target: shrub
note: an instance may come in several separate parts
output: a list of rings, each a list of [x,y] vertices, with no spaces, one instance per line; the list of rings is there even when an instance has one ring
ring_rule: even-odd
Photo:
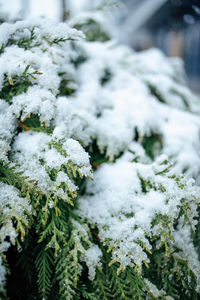
[[[199,291],[199,262],[194,243],[198,244],[198,232],[195,237],[198,215],[199,187],[193,184],[199,181],[200,163],[198,157],[200,147],[198,134],[200,126],[198,100],[185,85],[181,60],[165,58],[158,50],[150,50],[139,54],[106,38],[104,42],[97,35],[104,32],[92,24],[91,34],[88,35],[90,23],[87,23],[88,42],[81,32],[64,24],[57,24],[45,19],[39,19],[34,21],[21,21],[14,24],[3,24],[0,28],[0,121],[0,175],[1,205],[0,222],[0,285],[3,299],[193,299],[197,299]],[[73,23],[74,27],[82,29],[82,23]]]

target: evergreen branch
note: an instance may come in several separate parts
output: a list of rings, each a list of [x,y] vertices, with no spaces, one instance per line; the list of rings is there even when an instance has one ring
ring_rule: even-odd
[[[37,252],[38,252],[37,256],[36,257],[35,264],[37,272],[38,280],[37,279],[38,284],[38,288],[40,293],[42,297],[46,298],[49,294],[51,290],[52,285],[51,278],[53,273],[54,263],[53,254],[51,249],[46,250],[40,246]]]

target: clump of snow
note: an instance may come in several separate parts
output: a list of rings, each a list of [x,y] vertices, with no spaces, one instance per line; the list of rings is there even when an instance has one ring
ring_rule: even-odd
[[[18,220],[19,219],[28,225],[28,222],[27,215],[30,215],[32,212],[32,208],[30,204],[29,203],[28,199],[19,197],[19,191],[14,187],[10,185],[0,182],[0,210],[4,220],[4,224],[0,229],[0,253],[7,251],[7,250],[11,244],[15,244],[15,240],[17,236],[18,235],[14,226],[14,220]],[[9,237],[10,242],[6,241],[6,237]]]
[[[175,163],[174,169],[175,167],[176,172],[180,173],[184,172],[188,178],[192,177],[197,179],[200,171],[199,159],[200,151],[199,145],[200,135],[199,136],[200,130],[199,123],[200,119],[199,117],[189,113],[175,109],[172,112],[169,108],[168,111],[168,117],[167,117],[163,127],[164,136],[163,143],[163,152],[167,154]]]
[[[24,172],[24,175],[27,176],[36,181],[40,189],[45,193],[49,193],[53,190],[56,194],[62,182],[66,183],[70,191],[74,192],[77,188],[67,174],[62,171],[64,166],[72,163],[83,176],[92,176],[89,161],[89,156],[77,141],[70,139],[62,140],[62,144],[61,151],[65,151],[65,155],[61,154],[55,147],[51,146],[52,144],[58,142],[50,138],[52,137],[44,133],[28,131],[21,133],[17,136],[13,145],[13,150],[12,155],[15,162],[17,162],[19,170]],[[57,172],[56,180],[54,181],[50,177],[51,170],[56,170]]]
[[[88,268],[89,274],[89,276],[88,276],[90,280],[94,280],[96,272],[97,267],[101,268],[102,264],[101,261],[102,253],[100,249],[97,245],[93,244],[89,241],[89,234],[88,236],[89,229],[87,225],[85,223],[84,225],[77,222],[78,221],[73,220],[72,222],[74,229],[73,233],[72,234],[74,239],[75,245],[75,251],[79,251],[82,255],[82,259],[86,264]],[[85,249],[82,245],[81,239],[84,242],[89,245],[89,249]]]
[[[163,299],[167,299],[168,298],[164,297],[165,295],[165,293],[162,289],[161,291],[159,290],[158,289],[155,285],[150,282],[149,280],[145,279],[145,282],[149,290],[153,297],[157,298],[162,297],[163,297]]]
[[[191,182],[187,182],[182,179],[176,181],[172,175],[167,171],[170,165],[166,165],[165,156],[156,162],[148,165],[139,163],[129,162],[119,160],[113,164],[105,164],[95,172],[94,178],[94,182],[88,182],[86,196],[81,197],[79,204],[79,212],[82,217],[86,217],[93,226],[97,226],[100,238],[112,251],[112,259],[121,263],[124,267],[136,265],[141,268],[143,262],[149,262],[146,252],[151,251],[151,245],[148,239],[155,237],[159,240],[162,235],[159,224],[152,225],[158,216],[163,216],[168,217],[172,225],[178,218],[180,210],[183,205],[183,199],[189,203],[191,208],[189,218],[192,223],[197,215],[197,202],[195,205],[195,200],[198,196],[199,190],[192,186]],[[180,248],[184,251],[184,245]],[[163,231],[163,225],[160,224]]]
[[[22,116],[20,117],[22,121],[24,120],[32,114],[39,115],[41,123],[44,122],[48,125],[50,124],[50,120],[52,120],[54,116],[55,104],[56,99],[54,95],[49,91],[45,89],[38,89],[38,87],[34,86],[35,87],[30,87],[26,94],[24,93],[18,96],[13,97],[12,102],[13,104],[11,109],[14,116]]]
[[[200,279],[199,275],[200,271],[200,262],[199,262],[197,253],[195,247],[194,247],[191,235],[191,230],[190,226],[183,226],[183,218],[178,227],[178,230],[173,232],[174,239],[176,244],[179,249],[184,249],[184,251],[175,254],[176,257],[183,259],[187,261],[190,268],[194,273],[196,276],[197,281],[198,285],[197,288],[199,291],[200,287]]]
[[[42,40],[44,44],[45,42],[44,36],[45,38],[45,36],[51,39],[52,40],[59,38],[64,39],[71,39],[78,40],[83,37],[83,36],[82,32],[78,31],[75,29],[68,27],[66,24],[62,23],[58,23],[53,21],[46,18],[42,18],[38,17],[37,18],[33,18],[28,20],[23,21],[19,21],[13,24],[11,24],[5,23],[1,25],[0,32],[0,44],[6,44],[10,37],[11,36],[15,38],[16,40],[23,37],[26,38],[30,36],[30,31],[26,28],[36,28],[36,32],[37,40],[38,40],[40,44]]]
[[[0,151],[0,160],[5,161],[7,160],[7,154],[10,149],[11,149],[10,144],[14,134],[15,130],[17,126],[17,121],[13,117],[9,104],[5,101],[1,99],[0,100]]]
[[[88,276],[90,280],[94,280],[96,272],[96,268],[98,267],[101,268],[102,264],[100,260],[102,256],[102,252],[101,251],[97,245],[93,245],[87,250],[86,251],[85,256],[86,254],[85,260],[89,270],[89,276]]]
[[[92,140],[92,137],[94,137],[94,128],[90,126],[95,122],[95,117],[87,110],[81,108],[75,98],[73,98],[72,102],[70,98],[62,97],[58,97],[56,104],[55,121],[54,119],[55,128],[52,135],[56,138],[61,139],[65,137],[72,137],[76,139],[81,141],[83,145],[87,146]]]

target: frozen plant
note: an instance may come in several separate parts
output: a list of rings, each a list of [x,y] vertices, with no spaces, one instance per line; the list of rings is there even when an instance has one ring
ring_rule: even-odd
[[[199,294],[199,277],[200,265],[197,253],[198,240],[197,223],[198,218],[200,165],[199,159],[200,145],[199,137],[200,123],[200,107],[197,97],[186,87],[181,60],[166,58],[162,53],[155,49],[138,54],[111,39],[111,35],[103,25],[101,12],[90,12],[70,20],[68,24],[58,24],[46,19],[29,20],[0,25],[0,209],[0,291],[2,299],[164,299],[197,299]]]

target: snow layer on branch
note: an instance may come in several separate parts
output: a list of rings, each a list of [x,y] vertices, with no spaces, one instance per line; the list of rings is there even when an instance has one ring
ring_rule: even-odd
[[[199,190],[192,186],[192,182],[187,182],[180,178],[179,184],[172,176],[172,174],[166,174],[169,166],[164,163],[166,157],[162,157],[159,161],[151,165],[147,165],[139,163],[132,163],[118,160],[115,164],[105,164],[95,172],[94,178],[94,182],[88,183],[86,192],[89,196],[82,197],[79,202],[79,212],[83,217],[87,217],[90,222],[98,227],[100,239],[112,249],[113,260],[120,262],[124,266],[135,264],[140,267],[143,261],[149,262],[145,250],[151,251],[151,245],[147,236],[161,238],[161,226],[163,228],[163,224],[152,225],[158,216],[167,216],[172,224],[178,217],[182,203],[182,199],[186,198],[191,207],[190,216],[191,223],[196,224],[193,218],[197,216],[195,200],[198,196]],[[182,189],[181,184],[184,186]]]
[[[72,221],[74,229],[72,234],[75,242],[75,249],[79,251],[81,254],[81,258],[86,264],[88,268],[88,272],[89,272],[88,276],[90,280],[94,280],[96,272],[97,267],[101,268],[102,264],[101,261],[102,253],[99,247],[96,245],[90,242],[88,233],[89,231],[87,224],[81,224],[74,220]],[[87,246],[88,243],[89,247],[90,248],[85,249],[83,246],[82,242],[83,240]]]
[[[10,149],[11,148],[10,145],[14,132],[16,128],[17,122],[13,117],[13,115],[10,109],[10,108],[9,104],[5,101],[0,99],[0,160],[5,161],[7,160],[7,153]]]
[[[162,128],[163,136],[163,152],[171,158],[175,163],[174,168],[178,174],[184,172],[188,178],[192,177],[197,178],[200,171],[199,157],[200,155],[200,120],[199,116],[196,116],[187,112],[174,109],[172,110],[168,108],[163,107],[163,113],[165,110],[166,118]]]
[[[52,143],[59,143],[59,141],[53,140],[48,134],[33,132],[29,131],[29,132],[20,133],[16,138],[13,147],[13,160],[19,164],[19,170],[24,172],[24,176],[28,176],[36,181],[40,189],[45,193],[55,192],[60,190],[59,195],[62,190],[58,188],[62,182],[66,183],[70,191],[75,191],[77,188],[70,179],[67,174],[62,172],[63,165],[64,166],[72,163],[76,167],[83,176],[91,176],[91,168],[89,162],[89,156],[77,141],[70,139],[62,140],[62,144],[61,151],[65,151],[65,156],[54,147]],[[53,181],[50,176],[51,170],[56,170],[56,181]]]
[[[73,77],[74,67],[69,62],[74,53],[70,48],[69,44],[62,42],[68,39],[79,39],[83,36],[82,33],[70,28],[65,24],[58,24],[46,19],[38,18],[37,20],[21,21],[14,24],[8,24],[4,23],[0,28],[0,47],[2,47],[2,52],[0,58],[0,88],[2,97],[7,96],[9,89],[13,88],[17,91],[16,95],[11,93],[9,99],[0,99],[0,158],[5,161],[7,160],[7,154],[11,149],[10,144],[16,132],[17,124],[17,119],[23,121],[32,114],[37,115],[42,123],[45,122],[46,125],[50,125],[50,121],[55,117],[56,101],[56,95],[58,92],[61,79],[57,73],[67,71],[69,77]],[[15,86],[23,84],[24,80],[28,86],[20,94]],[[7,84],[7,93],[2,91]],[[60,39],[62,46],[56,44]]]
[[[160,298],[158,297],[162,297],[162,299],[169,300],[173,300],[175,299],[169,296],[165,294],[167,293],[163,290],[159,290],[153,283],[146,279],[144,280],[151,294],[154,298],[155,299]]]
[[[174,59],[166,58],[160,51],[155,49],[146,51],[140,54],[134,52],[127,47],[119,45],[112,41],[104,43],[95,42],[82,44],[87,60],[80,65],[77,75],[79,84],[79,88],[73,98],[73,106],[82,110],[82,114],[78,113],[76,117],[80,119],[80,124],[83,124],[83,118],[88,118],[85,121],[87,133],[92,133],[95,138],[100,149],[105,149],[107,154],[111,159],[116,155],[128,149],[130,143],[136,138],[140,144],[145,136],[150,137],[152,133],[159,134],[162,146],[160,150],[168,155],[175,163],[176,169],[180,172],[187,172],[187,176],[196,178],[199,174],[200,166],[198,159],[200,151],[200,124],[198,99],[185,85],[182,65],[182,61]],[[89,138],[85,138],[81,130],[80,139],[84,138],[89,141]],[[136,137],[135,130],[139,136],[140,137]],[[188,143],[184,143],[187,139]]]
[[[22,75],[25,70],[27,66],[29,66],[28,73],[32,73],[37,70],[38,72],[42,72],[39,77],[36,73],[33,79],[30,75],[29,80],[31,80],[32,84],[38,84],[42,88],[51,89],[56,92],[60,81],[57,72],[57,65],[53,64],[52,60],[46,52],[41,56],[39,51],[35,53],[29,50],[25,50],[14,45],[5,49],[5,51],[0,57],[1,79],[0,84],[0,88],[2,88],[4,81],[4,74],[12,78],[13,75],[18,75],[18,76]]]
[[[160,151],[154,152],[155,156],[161,152],[166,153],[175,163],[176,169],[180,172],[186,172],[187,176],[197,178],[200,170],[199,156],[200,148],[199,134],[200,128],[200,117],[188,111],[196,112],[200,109],[196,98],[185,86],[182,64],[180,60],[166,58],[160,51],[153,49],[139,54],[133,52],[130,48],[119,45],[115,42],[111,41],[105,43],[93,42],[78,42],[74,49],[67,43],[56,44],[59,39],[78,38],[81,34],[71,29],[65,24],[56,25],[48,20],[40,19],[4,25],[1,30],[7,32],[5,37],[1,36],[5,44],[9,36],[15,40],[17,45],[8,45],[0,57],[1,72],[0,77],[1,86],[16,76],[22,76],[29,65],[26,75],[31,83],[27,91],[15,96],[10,100],[9,117],[9,126],[1,130],[8,131],[7,139],[1,139],[1,147],[5,156],[10,147],[9,142],[12,137],[16,124],[15,118],[20,118],[21,122],[32,114],[36,115],[47,125],[54,125],[53,139],[63,139],[72,138],[80,141],[82,145],[87,146],[95,139],[101,151],[105,151],[111,160],[116,156],[128,149],[133,140],[137,140],[138,145],[145,147],[142,143],[144,137],[151,137],[152,133],[159,135],[161,143]],[[60,83],[62,79],[74,82],[75,90],[72,96],[64,97],[58,97]],[[31,31],[34,27],[34,37],[30,44],[28,49],[18,47],[18,42],[23,38],[31,37]],[[79,66],[74,67],[72,61],[76,61],[81,55],[85,58]]]
[[[29,28],[31,28],[36,27],[37,29],[36,33],[38,41],[41,42],[41,41],[46,35],[53,40],[58,38],[79,40],[79,39],[84,37],[83,34],[75,29],[69,27],[64,23],[58,23],[53,21],[46,18],[42,18],[38,17],[40,18],[35,18],[28,20],[23,21],[19,21],[13,24],[11,24],[5,23],[1,25],[0,32],[0,44],[6,44],[8,41],[10,37],[14,37],[16,40],[20,38],[25,37],[25,38],[30,37],[30,33],[28,29]],[[14,34],[17,30],[17,34],[14,35]]]
[[[134,57],[132,57],[132,64],[130,64],[130,68],[132,68],[132,72],[136,73],[143,82],[148,86],[152,93],[154,93],[160,101],[165,103],[170,106],[175,107],[182,110],[187,110],[191,111],[195,113],[199,112],[198,97],[193,94],[189,89],[186,84],[186,78],[184,69],[183,62],[180,58],[166,58],[162,52],[157,49],[149,49],[151,50],[144,51],[138,54]],[[133,70],[132,66],[137,66]]]
[[[22,121],[29,117],[30,117],[31,114],[38,115],[40,118],[41,123],[45,122],[46,124],[50,125],[50,120],[52,120],[54,116],[55,104],[56,99],[54,95],[49,90],[45,89],[39,89],[38,87],[34,86],[29,88],[27,92],[20,95],[12,98],[12,102],[13,104],[11,108],[12,111],[14,116],[19,116]]]
[[[100,260],[102,256],[102,253],[100,249],[97,245],[93,245],[87,250],[86,251],[86,256],[85,260],[89,270],[89,275],[88,277],[90,280],[94,280],[96,272],[97,265],[100,269],[101,268],[102,264]]]
[[[67,137],[72,137],[76,139],[76,140],[80,140],[83,145],[87,146],[92,139],[95,135],[94,129],[91,125],[95,123],[95,117],[88,111],[79,106],[79,102],[74,98],[72,99],[64,97],[59,97],[57,100],[56,105],[55,118],[54,122],[55,128],[53,132],[53,137],[60,139]]]
[[[187,260],[190,268],[194,273],[196,276],[198,285],[196,289],[200,290],[200,275],[199,277],[200,271],[200,264],[196,250],[194,247],[193,241],[191,235],[191,231],[190,226],[183,226],[183,218],[178,226],[178,230],[174,231],[173,235],[176,243],[176,246],[180,249],[184,249],[184,251],[174,254],[176,255],[182,259]]]
[[[75,29],[71,29],[68,25],[55,23],[46,19],[36,19],[38,20],[22,21],[13,24],[4,24],[0,27],[1,37],[0,45],[3,49],[0,58],[0,90],[9,83],[11,88],[17,84],[22,84],[24,79],[28,84],[28,92],[26,87],[25,92],[12,97],[9,101],[12,105],[12,111],[15,116],[24,119],[32,113],[39,115],[41,122],[46,121],[47,125],[54,118],[55,98],[59,91],[59,86],[61,81],[60,72],[67,73],[69,77],[73,77],[74,68],[70,61],[71,57],[74,55],[72,50],[68,44],[63,42],[73,39],[76,40],[83,37],[82,33]]]
[[[4,218],[4,226],[1,227],[0,232],[0,253],[7,251],[11,243],[15,245],[15,239],[18,235],[14,226],[14,220],[18,220],[19,219],[23,222],[28,223],[27,215],[30,215],[32,212],[32,208],[27,199],[19,197],[19,191],[14,187],[10,185],[0,182],[0,211]],[[10,242],[6,241],[6,237],[9,237]]]
[[[17,125],[17,119],[23,121],[33,115],[37,115],[42,123],[49,126],[51,121],[55,118],[56,112],[56,96],[59,91],[59,86],[62,79],[59,75],[59,72],[67,73],[68,78],[72,78],[74,72],[74,68],[70,61],[75,53],[70,47],[69,42],[64,43],[65,40],[72,39],[76,40],[83,37],[82,33],[70,28],[65,24],[58,24],[46,19],[36,19],[38,20],[23,21],[12,24],[3,24],[0,29],[1,33],[2,53],[0,57],[0,84],[3,97],[5,93],[3,91],[6,84],[11,91],[10,98],[6,99],[0,99],[1,103],[0,120],[1,120],[0,133],[1,159],[6,160],[6,156],[10,148],[10,143],[14,136]],[[12,94],[12,88],[17,89],[14,87],[23,83],[24,79],[28,85],[21,93]],[[58,135],[55,138],[68,138],[72,136],[71,130],[68,136],[65,132],[64,136]],[[89,172],[88,169],[84,169],[82,164],[82,174]],[[44,171],[42,168],[38,171],[45,177]]]

